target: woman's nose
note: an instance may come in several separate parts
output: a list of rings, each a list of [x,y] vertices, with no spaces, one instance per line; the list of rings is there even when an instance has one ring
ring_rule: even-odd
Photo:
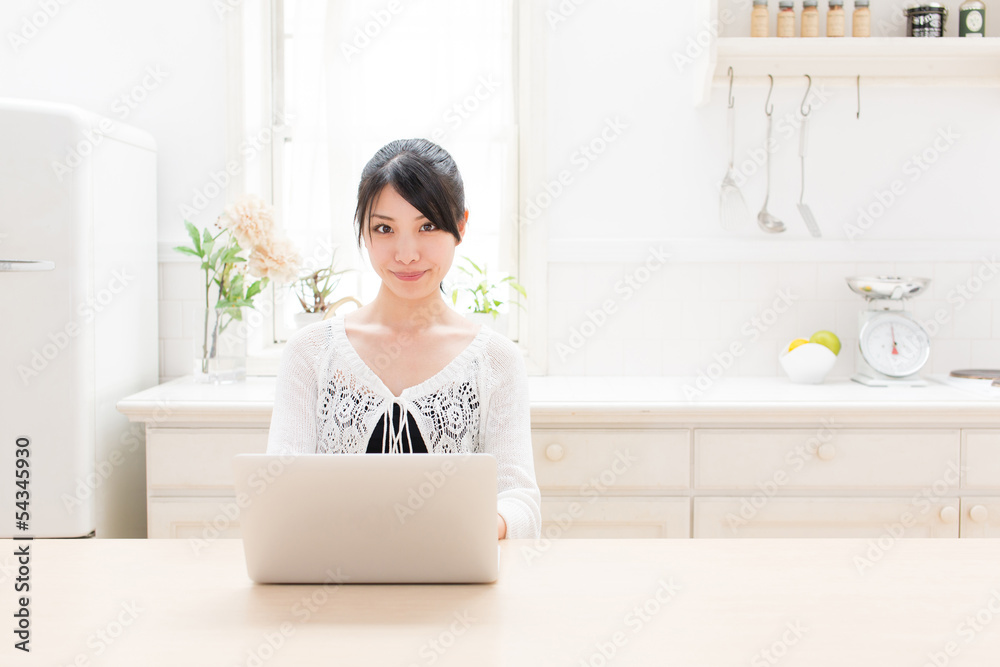
[[[419,258],[419,254],[418,243],[416,239],[402,234],[396,245],[395,260],[401,263],[408,263],[414,261]]]

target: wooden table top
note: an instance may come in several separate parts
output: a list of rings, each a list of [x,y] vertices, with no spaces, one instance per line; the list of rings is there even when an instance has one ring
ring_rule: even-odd
[[[102,539],[0,541],[0,614],[6,619],[0,665],[261,666],[559,665],[605,667],[624,665],[748,666],[995,665],[1000,661],[1000,539],[884,539],[880,542],[864,539],[502,540],[500,579],[493,585],[256,585],[247,577],[241,540],[223,539],[200,545],[188,540]],[[18,565],[14,551],[30,544],[30,654],[15,649]]]

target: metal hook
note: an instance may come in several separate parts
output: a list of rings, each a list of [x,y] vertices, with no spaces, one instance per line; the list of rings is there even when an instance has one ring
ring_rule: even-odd
[[[768,74],[770,81],[770,86],[767,97],[765,103],[765,112],[767,116],[771,116],[773,112],[773,104],[770,104],[770,100],[774,85],[774,79],[772,75]]]
[[[807,78],[808,84],[806,92],[802,102],[800,106],[800,111],[803,117],[807,116],[811,110],[811,106],[806,105],[806,101],[808,98],[809,92],[811,88],[811,77],[807,74],[803,75]]]
[[[857,119],[860,119],[860,74],[857,77]]]
[[[732,66],[728,67],[729,85],[728,108],[734,108],[734,99],[732,93],[734,74]]]

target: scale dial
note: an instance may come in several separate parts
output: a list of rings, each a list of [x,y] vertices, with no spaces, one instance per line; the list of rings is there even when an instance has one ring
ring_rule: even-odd
[[[887,313],[870,319],[863,327],[859,336],[860,350],[866,362],[875,370],[887,376],[899,378],[917,373],[924,365],[928,359],[930,350],[930,338],[925,328],[918,322],[910,318],[896,314]]]

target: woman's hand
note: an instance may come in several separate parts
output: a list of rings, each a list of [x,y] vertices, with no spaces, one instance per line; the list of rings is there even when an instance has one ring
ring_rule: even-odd
[[[505,521],[502,516],[498,514],[498,540],[505,539],[506,535],[506,529],[507,529]]]

